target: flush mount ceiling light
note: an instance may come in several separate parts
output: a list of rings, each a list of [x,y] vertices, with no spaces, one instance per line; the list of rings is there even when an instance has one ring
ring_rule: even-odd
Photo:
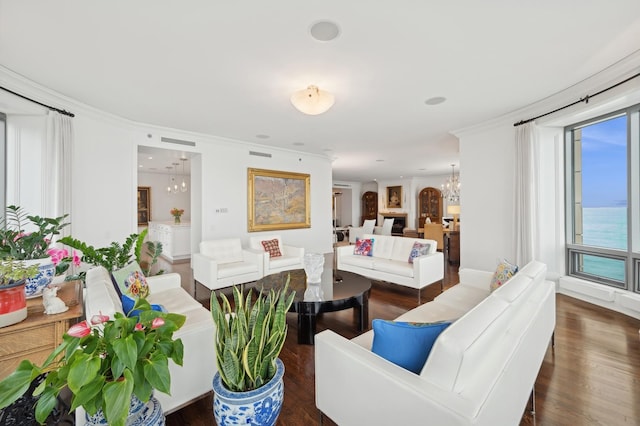
[[[340,32],[338,25],[333,22],[329,21],[320,21],[313,24],[310,28],[310,33],[312,37],[316,40],[325,42],[333,40],[339,36]]]
[[[333,94],[327,92],[319,89],[317,86],[311,85],[305,89],[294,92],[290,99],[293,106],[301,112],[308,115],[316,115],[324,113],[333,106],[335,99]]]

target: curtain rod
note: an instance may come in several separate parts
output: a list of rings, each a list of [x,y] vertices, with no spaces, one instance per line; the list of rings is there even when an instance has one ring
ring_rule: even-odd
[[[516,123],[514,123],[514,127],[526,124],[535,120],[546,116],[565,109],[580,103],[584,102],[585,104],[589,102],[589,99],[613,89],[627,82],[640,76],[640,73],[638,73],[626,79],[611,86],[601,90],[593,95],[588,95],[578,100],[548,112],[526,120],[522,120]]]
[[[72,113],[68,111],[59,109],[45,104],[25,96],[8,89],[4,87],[0,86],[0,90],[1,89],[12,94],[21,98],[37,104],[44,107],[57,112],[61,114],[66,115],[71,117],[75,117],[76,116]]]

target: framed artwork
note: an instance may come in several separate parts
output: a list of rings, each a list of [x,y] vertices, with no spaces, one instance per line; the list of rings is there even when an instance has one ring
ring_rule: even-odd
[[[387,208],[402,208],[402,186],[387,186]]]
[[[151,187],[143,187],[139,186],[137,190],[137,204],[138,208],[137,210],[138,226],[147,225],[151,218]]]
[[[298,173],[248,168],[248,232],[303,228],[310,228],[310,175]]]

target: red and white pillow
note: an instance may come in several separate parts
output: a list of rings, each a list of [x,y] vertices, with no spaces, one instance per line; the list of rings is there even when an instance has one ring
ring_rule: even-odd
[[[278,239],[272,239],[270,240],[265,240],[261,241],[261,243],[265,251],[269,253],[270,257],[271,258],[278,257],[282,256],[282,253],[280,249]]]

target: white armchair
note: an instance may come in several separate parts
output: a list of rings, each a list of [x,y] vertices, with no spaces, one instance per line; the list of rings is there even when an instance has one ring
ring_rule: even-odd
[[[243,249],[239,238],[202,241],[199,245],[200,252],[193,255],[193,271],[194,279],[209,289],[214,290],[238,284],[250,282],[260,279],[264,276],[264,254],[249,250]]]
[[[264,275],[268,275],[284,271],[303,268],[304,252],[304,248],[301,248],[283,244],[282,240],[280,235],[275,234],[273,235],[265,235],[250,237],[249,241],[249,245],[251,249],[263,255],[264,269]],[[279,249],[282,255],[277,257],[271,257],[262,244],[263,241],[268,241],[271,240],[277,240]]]
[[[349,243],[355,243],[357,238],[361,238],[365,234],[373,234],[374,229],[376,221],[375,218],[371,220],[365,220],[362,227],[351,227],[349,230]]]
[[[374,230],[374,234],[383,235],[391,235],[393,224],[395,219],[393,218],[386,218],[388,219],[384,219],[383,225],[380,227],[375,227]]]

